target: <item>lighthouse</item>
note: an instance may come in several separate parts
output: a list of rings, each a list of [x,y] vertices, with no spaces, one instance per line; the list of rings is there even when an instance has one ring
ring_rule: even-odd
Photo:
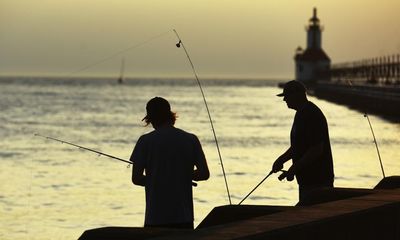
[[[307,35],[307,46],[304,51],[300,46],[296,49],[295,58],[295,76],[296,80],[300,81],[306,84],[310,84],[314,83],[318,80],[326,80],[326,73],[330,67],[330,59],[327,55],[322,48],[322,34],[323,28],[320,24],[320,20],[317,16],[317,10],[315,7],[313,10],[313,15],[306,27]]]

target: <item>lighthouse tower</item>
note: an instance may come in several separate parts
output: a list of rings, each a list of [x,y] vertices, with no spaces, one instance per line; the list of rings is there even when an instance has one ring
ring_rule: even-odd
[[[296,48],[295,58],[294,56],[296,69],[295,72],[295,79],[301,81],[307,84],[316,82],[318,80],[325,80],[324,72],[330,69],[330,59],[327,55],[322,48],[321,33],[323,29],[317,16],[317,10],[318,9],[314,8],[312,18],[310,18],[308,26],[306,27],[307,35],[307,47],[304,51],[301,47]]]

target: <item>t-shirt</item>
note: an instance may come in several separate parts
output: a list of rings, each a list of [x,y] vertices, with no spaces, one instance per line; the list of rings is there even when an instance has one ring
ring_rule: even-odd
[[[152,225],[168,224],[193,222],[193,204],[192,181],[194,165],[201,161],[205,161],[205,157],[200,143],[198,139],[195,135],[174,127],[168,127],[166,128],[160,128],[149,133],[141,136],[138,140],[132,154],[131,159],[134,163],[133,167],[141,165],[145,170],[146,178],[145,192],[146,194],[146,201],[145,224]]]
[[[291,132],[291,146],[293,155],[292,159],[294,163],[302,158],[302,157],[310,147],[318,144],[323,143],[323,152],[321,156],[310,164],[305,166],[296,173],[296,177],[298,184],[303,186],[324,185],[332,185],[334,178],[333,163],[330,143],[327,122],[325,117],[321,111],[316,105],[309,101],[304,107],[296,112]]]

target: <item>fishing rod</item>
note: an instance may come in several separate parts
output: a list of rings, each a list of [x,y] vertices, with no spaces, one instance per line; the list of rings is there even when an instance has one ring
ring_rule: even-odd
[[[379,160],[382,173],[384,178],[385,178],[385,174],[383,165],[382,160],[380,154],[380,153],[377,142],[372,126],[372,125],[369,118],[367,112],[366,114],[365,112],[364,117],[366,117],[369,124],[370,128],[372,134],[376,149]]]
[[[78,148],[84,150],[90,151],[100,155],[104,156],[120,161],[130,164],[128,167],[132,164],[133,166],[133,163],[134,162],[123,159],[95,150],[76,144],[66,141],[51,137],[35,133],[34,136],[40,137],[51,140],[59,142],[63,144],[67,144]],[[198,184],[195,182],[191,182],[192,186],[196,187]]]
[[[51,140],[59,142],[63,144],[67,144],[78,148],[84,150],[90,151],[100,155],[104,156],[120,161],[130,164],[133,164],[133,162],[116,157],[105,153],[82,146],[66,141],[51,137],[42,135],[40,134],[35,133],[34,136],[40,137]]]
[[[214,127],[210,112],[208,106],[202,86],[198,77],[193,63],[185,46],[179,35],[175,29],[173,29],[173,30],[177,37],[179,41],[176,45],[177,49],[178,48],[182,47],[191,66],[193,72],[196,79],[202,95],[203,99],[208,115],[212,130],[217,149],[220,162],[224,178],[226,188],[230,205],[232,205],[229,189],[228,185],[225,171],[221,155],[219,146]]]
[[[381,170],[384,178],[385,178],[385,174],[382,160],[380,154],[379,148],[377,142],[373,129],[371,122],[367,113],[368,112],[364,112],[364,117],[367,119],[373,138],[377,153],[380,164]],[[351,81],[349,80],[347,81],[350,87],[353,88],[353,85]]]
[[[261,182],[256,185],[244,198],[238,203],[238,205],[242,205],[240,204],[245,200],[260,186],[268,177],[274,173],[272,169],[267,176],[263,178]],[[284,173],[284,172],[288,172],[285,170],[279,170]]]

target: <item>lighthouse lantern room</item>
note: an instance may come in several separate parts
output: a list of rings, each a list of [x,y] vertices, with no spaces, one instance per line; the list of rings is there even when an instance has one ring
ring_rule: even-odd
[[[307,47],[304,51],[301,47],[297,47],[294,59],[295,59],[295,76],[296,80],[302,81],[306,84],[314,83],[318,80],[324,80],[327,78],[325,73],[329,70],[330,66],[330,59],[327,55],[322,48],[322,38],[321,33],[323,29],[317,16],[317,10],[318,9],[314,8],[312,18],[310,18],[308,26],[306,26],[307,36]]]

